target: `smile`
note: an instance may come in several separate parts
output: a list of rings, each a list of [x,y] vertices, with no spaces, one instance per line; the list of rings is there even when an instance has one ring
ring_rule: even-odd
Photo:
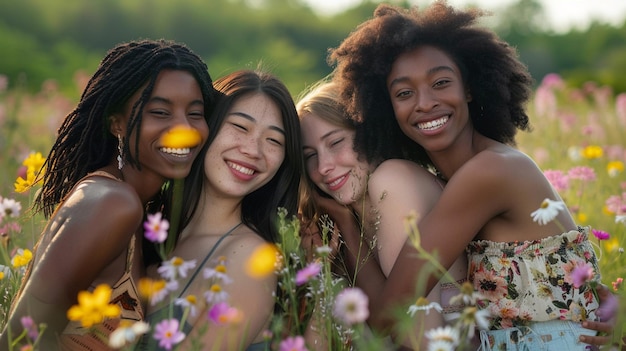
[[[449,118],[448,116],[445,116],[438,119],[427,122],[417,124],[417,127],[422,130],[434,130],[442,126],[447,122]]]
[[[188,148],[167,148],[163,147],[159,150],[164,153],[165,153],[179,157],[183,157],[189,155],[192,149]]]
[[[250,175],[254,174],[255,172],[255,170],[239,165],[229,161],[227,163],[229,167],[243,174]]]
[[[347,180],[348,179],[347,175],[343,175],[331,181],[326,183],[327,186],[330,191],[336,191],[342,187]]]

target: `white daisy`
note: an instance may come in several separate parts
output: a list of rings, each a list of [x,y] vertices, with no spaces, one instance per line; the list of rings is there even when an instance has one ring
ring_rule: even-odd
[[[149,324],[142,321],[138,321],[129,326],[130,322],[126,320],[123,320],[118,328],[114,331],[111,334],[108,341],[109,344],[112,348],[119,349],[127,345],[134,343],[138,337],[148,332],[150,328]]]
[[[413,317],[417,311],[425,311],[427,315],[428,315],[431,309],[434,309],[439,312],[442,312],[442,308],[440,304],[435,302],[430,302],[426,299],[427,298],[421,297],[417,299],[416,303],[411,305],[406,313]]]
[[[540,208],[535,211],[531,213],[531,216],[535,222],[536,222],[540,225],[544,225],[550,222],[557,216],[559,211],[566,210],[566,205],[561,201],[554,201],[547,198],[543,200]]]
[[[175,305],[178,305],[183,307],[183,309],[189,309],[189,313],[190,317],[195,317],[197,314],[198,310],[197,303],[198,301],[195,295],[190,294],[185,297],[181,298],[178,298],[174,301]]]
[[[4,215],[15,218],[20,216],[21,206],[20,202],[15,201],[14,199],[5,198],[4,197],[0,203],[0,210],[2,213]]]
[[[429,341],[428,346],[429,351],[449,351],[455,350],[455,347],[459,345],[459,331],[449,325],[444,327],[439,327],[429,330],[424,334]]]
[[[176,256],[167,261],[164,261],[161,265],[157,270],[162,277],[167,280],[175,280],[179,277],[186,278],[188,270],[195,268],[196,264],[196,260],[185,261],[181,258]]]
[[[625,225],[626,225],[626,215],[617,215],[615,219],[615,223],[621,223]]]

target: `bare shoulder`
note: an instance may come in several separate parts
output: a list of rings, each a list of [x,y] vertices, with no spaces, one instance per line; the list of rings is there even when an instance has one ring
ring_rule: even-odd
[[[385,191],[389,192],[400,193],[417,191],[419,192],[428,191],[432,189],[437,191],[442,188],[437,182],[437,178],[427,170],[421,166],[411,161],[399,159],[389,159],[380,164],[371,175],[368,184],[368,188],[371,193],[380,193]]]
[[[528,156],[522,152],[505,144],[500,146],[487,149],[479,153],[466,162],[456,173],[455,178],[468,178],[479,183],[491,183],[495,181],[500,182],[515,179],[536,173],[539,169],[534,161]]]
[[[125,229],[124,231],[133,230],[137,228],[143,218],[143,205],[136,192],[131,186],[126,183],[104,177],[94,176],[85,179],[80,182],[68,196],[59,211],[65,216],[72,216],[78,221],[85,222],[100,223],[105,225],[118,226]]]

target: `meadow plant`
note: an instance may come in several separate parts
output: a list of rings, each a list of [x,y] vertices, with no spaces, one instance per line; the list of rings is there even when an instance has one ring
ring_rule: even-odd
[[[566,204],[580,225],[590,227],[602,276],[597,278],[585,263],[572,265],[566,280],[576,286],[600,282],[608,286],[619,299],[614,339],[617,344],[626,332],[626,301],[623,281],[626,274],[626,257],[623,249],[626,243],[626,93],[617,94],[592,82],[573,88],[556,74],[549,74],[541,82],[528,109],[534,132],[517,135],[518,147],[535,159],[564,201],[560,206],[548,202],[532,215],[538,221],[547,222]],[[366,327],[367,302],[360,291],[352,286],[353,277],[344,276],[329,239],[335,230],[328,218],[323,217],[321,225],[323,244],[312,252],[305,251],[301,246],[300,223],[296,217],[289,218],[282,209],[279,213],[279,242],[275,245],[267,245],[249,259],[249,275],[277,274],[276,311],[267,334],[272,350],[388,350],[389,339],[377,336]],[[45,159],[33,150],[49,149],[59,122],[75,103],[57,93],[54,83],[48,81],[37,94],[26,94],[18,87],[0,86],[0,258],[0,329],[6,324],[7,314],[32,254],[31,250],[42,228],[43,219],[27,211],[37,189],[38,170]],[[244,313],[231,307],[221,287],[228,282],[225,262],[217,260],[202,272],[207,285],[205,296],[187,296],[171,301],[186,310],[183,320],[166,318],[151,326],[142,322],[121,324],[108,341],[113,348],[131,350],[141,335],[146,333],[167,348],[175,349],[183,339],[180,327],[189,314],[203,313],[208,323],[206,328],[223,327],[240,321]],[[482,305],[485,298],[476,292],[471,285],[462,285],[456,299],[466,305],[457,323],[414,335],[412,345],[419,345],[421,338],[428,338],[430,349],[450,350],[466,348],[477,328],[488,328],[489,319]],[[165,259],[167,250],[163,249],[164,264],[160,268],[161,280],[141,280],[139,288],[150,304],[167,299],[181,277],[185,277],[196,264],[177,257]],[[85,292],[69,314],[73,318],[92,322],[116,314],[107,305],[106,286],[89,293]],[[439,313],[436,305],[416,295],[414,304],[396,311],[401,328],[412,331],[426,313]],[[22,322],[23,330],[13,331],[15,346],[28,346],[37,350],[37,340],[46,328],[25,315]],[[163,248],[168,224],[157,214],[151,214],[144,228],[148,239]],[[432,269],[444,274],[446,270],[437,266],[436,253],[419,251],[419,235],[414,226],[416,215],[407,214],[407,230],[420,255],[433,262]],[[92,310],[85,310],[84,301],[91,302]]]

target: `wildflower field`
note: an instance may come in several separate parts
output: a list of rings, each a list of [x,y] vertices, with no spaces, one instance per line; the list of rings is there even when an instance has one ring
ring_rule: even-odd
[[[528,107],[533,132],[518,134],[518,147],[535,160],[558,191],[580,225],[592,227],[591,237],[599,259],[602,281],[620,300],[614,339],[618,342],[626,332],[626,299],[622,282],[626,272],[626,255],[623,251],[626,241],[626,92],[619,93],[591,82],[575,87],[569,86],[555,73],[542,78]],[[55,136],[55,132],[65,115],[70,112],[79,97],[66,97],[59,92],[54,82],[46,82],[38,93],[27,93],[18,88],[10,88],[6,77],[0,75],[0,331],[6,322],[7,313],[25,267],[32,256],[31,251],[44,222],[40,215],[32,216],[28,210],[38,188],[34,181],[34,174],[41,166]],[[272,340],[272,350],[306,350],[302,336],[306,327],[302,324],[302,316],[310,317],[321,331],[335,335],[323,347],[329,350],[367,349],[380,350],[383,341],[371,338],[364,342],[363,320],[367,317],[366,303],[359,289],[350,289],[349,283],[333,276],[330,266],[330,256],[325,245],[311,257],[300,248],[298,223],[282,216],[280,220],[282,238],[276,248],[280,256],[278,305],[288,313],[275,317],[267,337]],[[27,343],[37,338],[25,332],[22,336]],[[77,79],[77,91],[82,90],[81,79]],[[307,298],[314,302],[307,305],[301,302]],[[25,329],[32,330],[33,326],[25,324]],[[147,332],[147,326],[136,333]]]

